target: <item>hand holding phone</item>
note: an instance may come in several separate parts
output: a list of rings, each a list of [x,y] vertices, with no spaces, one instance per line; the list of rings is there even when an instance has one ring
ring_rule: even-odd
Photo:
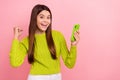
[[[72,31],[71,40],[72,42],[75,41],[74,33],[80,29],[80,24],[75,24]]]

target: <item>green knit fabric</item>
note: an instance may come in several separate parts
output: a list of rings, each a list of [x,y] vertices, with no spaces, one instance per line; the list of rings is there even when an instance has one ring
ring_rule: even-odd
[[[77,54],[76,46],[71,46],[70,51],[68,50],[64,36],[59,32],[54,30],[52,32],[53,39],[54,41],[57,54],[57,60],[52,59],[52,58],[47,45],[45,33],[41,34],[35,34],[35,39],[34,44],[35,42],[35,48],[34,52],[35,62],[31,64],[30,74],[36,75],[39,74],[52,74],[59,73],[60,71],[60,56],[62,57],[63,61],[68,68],[72,68],[75,64],[76,58],[76,52]],[[16,39],[13,40],[12,45],[10,52],[10,62],[13,67],[17,67],[21,65],[24,61],[25,56],[26,57],[28,50],[28,37],[26,37],[24,38],[20,41]]]

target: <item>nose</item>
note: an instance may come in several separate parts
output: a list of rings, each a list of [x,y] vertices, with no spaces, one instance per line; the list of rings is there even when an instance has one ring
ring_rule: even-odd
[[[43,23],[45,23],[45,24],[49,22],[46,20],[44,20]]]
[[[44,17],[43,22],[48,22],[48,20],[49,19],[45,18]]]

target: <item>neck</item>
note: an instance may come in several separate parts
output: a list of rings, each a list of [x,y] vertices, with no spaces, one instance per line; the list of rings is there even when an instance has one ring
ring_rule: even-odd
[[[45,31],[40,30],[36,30],[36,32],[34,33],[41,34],[45,33]]]

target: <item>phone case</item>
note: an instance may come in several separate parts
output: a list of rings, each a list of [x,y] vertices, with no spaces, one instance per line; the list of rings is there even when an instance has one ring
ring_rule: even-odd
[[[79,24],[75,24],[73,28],[71,37],[71,41],[75,41],[74,32],[78,30],[79,30],[80,26]]]

